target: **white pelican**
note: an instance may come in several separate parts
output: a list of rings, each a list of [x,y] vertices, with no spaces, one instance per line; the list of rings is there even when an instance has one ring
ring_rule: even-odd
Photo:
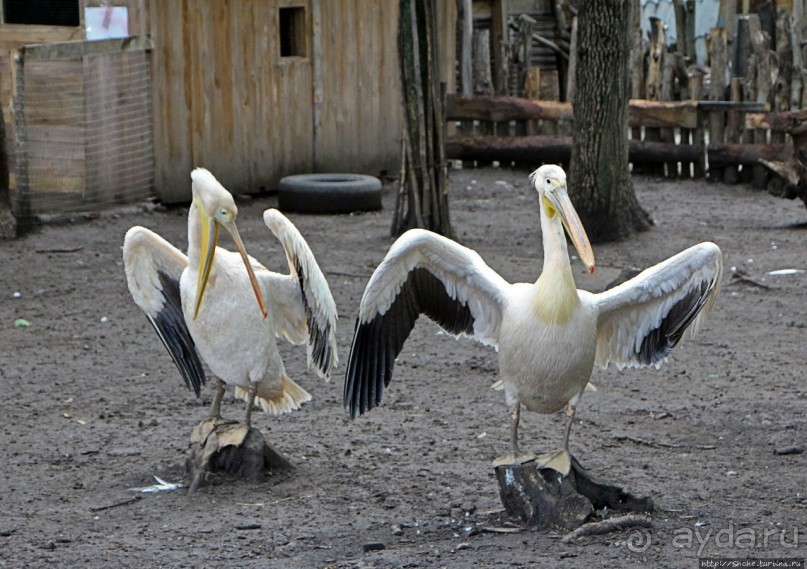
[[[205,377],[199,355],[219,379],[209,418],[220,419],[220,407],[226,384],[234,384],[236,395],[246,401],[245,426],[250,427],[253,406],[257,403],[266,412],[277,414],[296,409],[312,396],[287,376],[277,346],[276,335],[296,344],[307,343],[308,365],[327,381],[337,361],[335,333],[337,313],[328,285],[308,245],[293,224],[276,209],[264,211],[264,222],[284,247],[290,270],[288,276],[271,272],[247,254],[235,225],[237,209],[231,194],[225,190],[209,171],[198,167],[191,173],[193,199],[189,212],[187,257],[157,234],[143,227],[133,226],[126,234],[123,251],[128,287],[137,305],[143,310],[179,369],[186,383],[198,396]],[[216,246],[220,225],[229,231],[239,251],[234,253]]]
[[[507,403],[512,408],[511,453],[496,460],[494,464],[522,463],[537,457],[519,451],[518,430],[521,406],[540,413],[553,413],[566,406],[569,417],[561,450],[538,456],[539,465],[551,467],[566,475],[569,470],[568,438],[576,406],[596,364],[605,368],[611,361],[618,367],[659,366],[685,334],[692,335],[715,299],[722,273],[722,255],[716,244],[700,243],[648,269],[626,282],[598,295],[576,289],[564,232],[564,227],[587,269],[594,272],[594,256],[586,234],[568,197],[565,172],[558,166],[544,165],[529,176],[539,196],[544,255],[543,271],[535,282],[510,284],[485,264],[476,252],[432,232],[414,228],[397,239],[370,279],[362,297],[345,378],[344,403],[353,418],[379,404],[392,375],[395,360],[420,314],[424,314],[455,336],[472,335],[482,343],[498,348],[499,369]]]

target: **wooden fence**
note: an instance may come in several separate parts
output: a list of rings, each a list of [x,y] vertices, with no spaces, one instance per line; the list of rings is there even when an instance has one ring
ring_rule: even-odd
[[[630,58],[629,157],[633,171],[673,178],[705,178],[730,184],[747,183],[785,197],[802,197],[807,205],[807,91],[804,87],[806,47],[802,40],[804,0],[778,4],[759,2],[757,13],[736,14],[737,2],[721,2],[720,26],[710,30],[706,65],[697,65],[693,37],[694,1],[674,0],[677,42],[667,46],[664,21],[651,17],[649,35],[643,38],[636,19]],[[537,161],[567,163],[571,156],[573,107],[565,100],[541,100],[546,90],[528,88],[543,71],[522,65],[519,97],[484,94],[449,96],[445,115],[450,126],[446,157],[464,161],[518,163],[534,168]],[[565,17],[557,17],[555,47],[565,52],[559,82],[563,98],[570,100],[574,87],[576,19],[567,6]],[[528,29],[514,36],[518,41],[548,41]],[[529,20],[511,18],[512,25],[526,26]],[[557,16],[563,15],[563,9],[554,8]]]
[[[759,164],[759,160],[787,160],[793,155],[793,145],[786,143],[707,143],[705,131],[713,116],[740,116],[744,130],[762,129],[772,135],[798,133],[806,129],[799,121],[799,117],[807,117],[807,110],[796,113],[769,113],[765,102],[695,101],[663,102],[631,99],[629,106],[629,125],[635,134],[639,130],[640,137],[630,135],[629,160],[635,166],[648,165],[663,166],[667,177],[699,177],[704,172],[735,166]],[[447,139],[447,158],[466,161],[534,164],[538,156],[542,162],[569,163],[572,142],[570,124],[573,119],[573,109],[570,103],[555,101],[537,101],[514,97],[452,96],[448,97],[446,114],[449,121],[457,121],[463,124],[462,133]],[[669,140],[653,140],[646,135],[653,130],[673,132]],[[538,123],[534,128],[540,133],[532,135],[518,135],[525,123]],[[540,134],[542,129],[566,134]],[[473,130],[468,128],[467,123],[473,124]]]

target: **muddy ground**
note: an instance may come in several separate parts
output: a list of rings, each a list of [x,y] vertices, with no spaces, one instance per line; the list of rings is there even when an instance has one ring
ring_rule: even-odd
[[[571,450],[592,473],[656,501],[651,532],[623,531],[564,544],[563,533],[514,528],[503,519],[491,460],[508,448],[508,417],[502,393],[489,388],[498,370],[494,351],[467,339],[456,341],[422,318],[407,342],[382,406],[352,423],[341,406],[343,364],[330,385],[306,371],[303,349],[284,345],[287,371],[315,397],[301,411],[276,418],[258,412],[254,423],[297,464],[296,472],[256,484],[223,484],[189,495],[186,489],[148,494],[132,491],[161,479],[188,484],[184,468],[191,428],[207,414],[212,388],[195,399],[126,288],[121,257],[122,236],[134,224],[148,226],[184,249],[186,241],[186,208],[147,210],[40,228],[22,239],[0,243],[0,466],[0,567],[535,567],[627,566],[698,567],[697,557],[807,557],[807,453],[807,367],[807,273],[773,277],[768,271],[807,268],[807,212],[802,205],[740,187],[640,178],[634,180],[640,200],[656,220],[655,228],[626,242],[595,246],[599,269],[592,278],[575,266],[578,287],[599,291],[626,267],[649,266],[698,241],[713,240],[723,248],[726,276],[716,307],[697,338],[679,346],[661,370],[595,370],[593,381],[600,389],[583,397],[572,434]],[[490,169],[452,171],[451,212],[458,239],[475,250],[509,281],[534,280],[540,272],[542,252],[536,198],[527,185],[527,171]],[[345,362],[361,291],[390,245],[391,185],[382,212],[345,216],[290,216],[308,240],[329,280],[340,314],[339,351]],[[261,222],[261,211],[276,204],[274,196],[239,198],[239,229],[250,253],[275,270],[286,270],[277,243]],[[521,439],[536,452],[556,446],[562,435],[563,417],[524,414]],[[227,394],[224,415],[240,419],[243,405]],[[732,280],[730,267],[744,271],[749,280]],[[364,552],[365,544],[383,543],[384,550]],[[14,326],[21,317],[31,326]]]

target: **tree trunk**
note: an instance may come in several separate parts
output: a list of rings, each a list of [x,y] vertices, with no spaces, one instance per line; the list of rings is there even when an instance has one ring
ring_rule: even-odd
[[[571,155],[570,190],[572,200],[592,243],[626,238],[630,233],[648,229],[652,221],[637,201],[629,171],[627,130],[628,126],[628,72],[630,0],[591,0],[580,3],[578,17],[578,53],[576,87],[574,98],[574,142]]]
[[[395,237],[409,229],[417,227],[428,229],[449,237],[452,233],[448,211],[447,186],[447,168],[445,153],[444,87],[440,80],[435,0],[399,0],[398,48],[403,90],[404,130],[399,188],[391,231]]]

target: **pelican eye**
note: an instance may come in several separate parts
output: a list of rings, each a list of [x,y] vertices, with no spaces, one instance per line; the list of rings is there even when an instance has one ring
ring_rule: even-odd
[[[235,216],[234,216],[233,212],[225,208],[221,208],[216,211],[215,215],[216,219],[222,222],[232,222]]]

